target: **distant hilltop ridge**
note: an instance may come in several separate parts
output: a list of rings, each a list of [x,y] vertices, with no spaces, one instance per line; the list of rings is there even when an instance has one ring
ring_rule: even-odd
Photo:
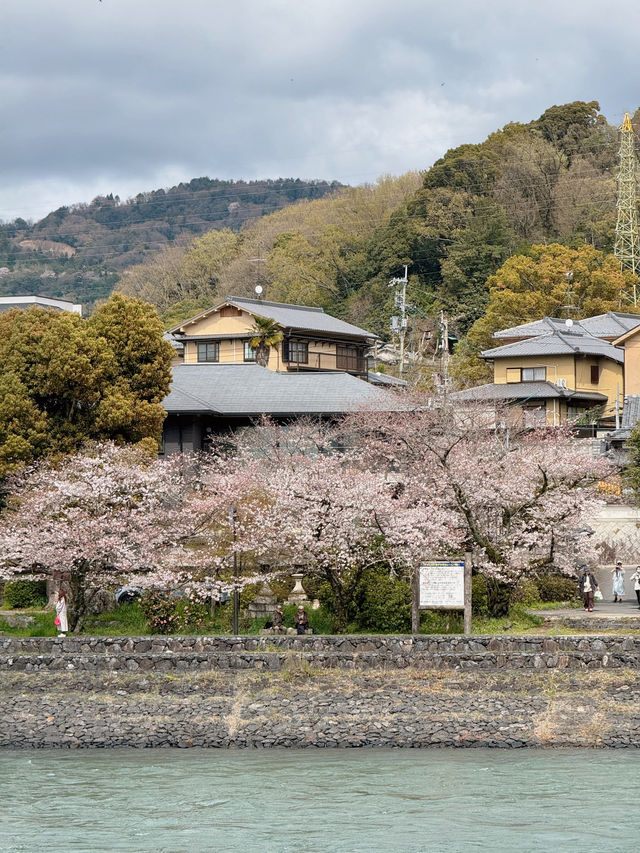
[[[71,293],[78,302],[90,304],[109,295],[122,269],[144,261],[181,238],[187,241],[213,229],[229,228],[237,231],[249,220],[256,219],[300,201],[321,198],[343,186],[337,182],[288,178],[243,181],[223,180],[199,177],[166,189],[150,190],[125,201],[113,194],[95,197],[91,202],[60,207],[36,223],[31,223],[19,218],[9,223],[0,223],[0,268],[6,269],[0,279],[0,296],[29,292],[44,292],[52,298],[67,298]]]

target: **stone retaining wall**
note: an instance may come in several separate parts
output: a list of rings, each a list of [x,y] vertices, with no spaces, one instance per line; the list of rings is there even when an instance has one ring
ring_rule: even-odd
[[[32,672],[81,670],[96,673],[118,670],[153,672],[256,670],[279,672],[290,667],[292,659],[318,669],[395,670],[409,667],[433,669],[563,669],[640,668],[640,636],[611,635],[546,637],[542,636],[474,636],[404,636],[196,637],[137,637],[123,638],[87,637],[45,638],[0,638],[0,670]]]
[[[313,669],[296,665],[280,673],[240,672],[149,673],[111,672],[0,672],[0,748],[217,747],[221,748],[328,747],[632,747],[640,745],[640,687],[635,670],[576,671],[541,670],[459,671],[422,669],[351,671]]]
[[[0,638],[0,748],[85,747],[441,747],[640,746],[640,636],[477,637],[421,636],[263,637]]]

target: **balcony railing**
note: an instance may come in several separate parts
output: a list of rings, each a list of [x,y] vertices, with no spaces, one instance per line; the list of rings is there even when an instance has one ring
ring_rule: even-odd
[[[332,353],[309,350],[305,357],[291,352],[287,365],[290,370],[328,370],[341,371],[358,374],[367,374],[367,361],[364,356],[356,353]]]

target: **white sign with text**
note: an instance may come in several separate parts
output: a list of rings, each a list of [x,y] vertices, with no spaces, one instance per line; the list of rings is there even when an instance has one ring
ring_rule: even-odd
[[[422,564],[419,570],[419,608],[464,609],[464,561],[430,561]]]

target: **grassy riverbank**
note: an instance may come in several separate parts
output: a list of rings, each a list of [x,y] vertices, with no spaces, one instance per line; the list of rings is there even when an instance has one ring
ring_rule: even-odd
[[[143,636],[155,634],[137,603],[123,605],[98,615],[92,615],[86,619],[81,633],[93,636]],[[522,605],[513,606],[508,616],[496,620],[482,615],[473,617],[473,631],[480,634],[503,633],[521,634],[531,632],[537,633],[543,624],[543,619],[531,613]],[[54,613],[50,610],[15,610],[12,614],[26,616],[34,621],[22,626],[13,626],[0,616],[0,635],[11,636],[55,636],[57,631],[53,623]],[[456,612],[422,612],[421,619],[421,629],[422,633],[445,634],[460,634],[463,629],[462,616]],[[232,632],[229,608],[218,612],[215,616],[180,634],[228,634]],[[309,610],[310,624],[318,634],[334,634],[330,616],[323,610],[317,611]],[[241,619],[241,634],[256,634],[266,624],[264,619]],[[287,622],[292,625],[295,607],[287,608]],[[366,633],[352,630],[347,633]]]

